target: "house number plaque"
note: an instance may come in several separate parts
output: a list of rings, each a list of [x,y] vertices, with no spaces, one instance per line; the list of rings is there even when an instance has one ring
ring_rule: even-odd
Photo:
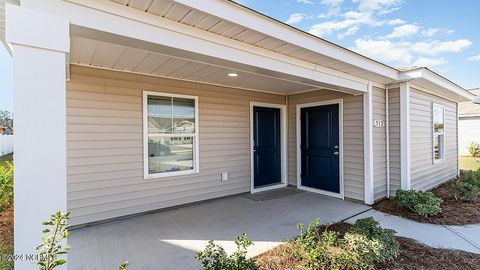
[[[383,120],[374,120],[374,127],[380,127],[378,128],[385,127],[385,121]]]

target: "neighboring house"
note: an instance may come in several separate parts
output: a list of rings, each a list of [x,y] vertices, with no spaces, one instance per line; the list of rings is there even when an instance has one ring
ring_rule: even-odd
[[[480,143],[480,88],[468,90],[478,98],[473,101],[469,101],[460,103],[459,108],[459,154],[462,156],[469,156],[468,147],[473,142]]]
[[[20,5],[6,5],[6,40],[13,51],[15,123],[15,254],[35,253],[33,243],[39,243],[41,222],[57,210],[71,211],[71,225],[80,226],[140,213],[246,192],[256,192],[288,185],[338,198],[371,204],[400,189],[430,189],[456,176],[458,172],[457,121],[458,103],[473,100],[474,96],[463,88],[426,68],[398,70],[284,24],[233,2],[216,0],[93,1],[87,0],[53,1],[22,0]],[[18,269],[33,269],[31,262],[17,262]]]
[[[10,135],[12,134],[12,130],[8,127],[0,127],[0,135]]]

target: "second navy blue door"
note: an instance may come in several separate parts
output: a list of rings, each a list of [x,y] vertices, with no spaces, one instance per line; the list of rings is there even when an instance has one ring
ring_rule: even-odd
[[[253,137],[254,145],[253,149],[254,183],[254,188],[281,183],[281,139],[280,116],[280,109],[276,108],[257,107],[253,107]]]
[[[340,193],[339,169],[339,104],[311,107],[301,109],[301,141],[300,145],[301,153],[301,182],[302,186],[310,187],[336,193]]]

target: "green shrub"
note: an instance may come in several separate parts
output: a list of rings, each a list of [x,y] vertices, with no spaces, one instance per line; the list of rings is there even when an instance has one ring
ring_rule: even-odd
[[[469,182],[461,180],[455,180],[453,184],[453,192],[456,200],[469,201],[476,201],[478,197],[479,189],[479,187]]]
[[[291,247],[286,250],[295,260],[301,261],[306,269],[373,269],[376,263],[384,262],[395,258],[399,253],[399,246],[394,237],[394,231],[381,228],[378,223],[371,218],[358,220],[345,234],[342,238],[338,232],[328,230],[321,232],[317,229],[320,224],[319,219],[312,221],[306,228],[301,224],[297,225],[301,235],[297,238],[289,241]]]
[[[255,263],[254,259],[247,259],[246,256],[247,252],[247,248],[254,244],[248,239],[245,233],[243,235],[236,238],[235,242],[237,249],[232,255],[228,256],[224,249],[220,246],[215,244],[211,239],[205,249],[196,255],[196,259],[199,260],[205,270],[257,270],[258,268]]]
[[[425,217],[435,215],[441,212],[441,205],[444,201],[442,199],[436,196],[431,192],[427,192],[411,190],[406,191],[404,190],[397,190],[394,200],[399,206],[409,209],[414,212]]]
[[[360,219],[356,221],[356,222],[349,231],[350,234],[356,234],[364,236],[371,241],[380,243],[380,249],[376,253],[372,254],[375,262],[381,262],[388,261],[393,259],[399,255],[399,245],[394,236],[396,232],[394,230],[382,228],[377,221],[370,217],[368,218]]]
[[[463,181],[475,186],[480,189],[480,170],[476,170],[478,171],[468,171],[464,173],[464,176]],[[458,182],[462,180],[460,180],[455,181]]]
[[[13,205],[13,188],[14,190],[13,175],[14,171],[13,162],[9,161],[4,166],[0,166],[0,212],[9,207]]]

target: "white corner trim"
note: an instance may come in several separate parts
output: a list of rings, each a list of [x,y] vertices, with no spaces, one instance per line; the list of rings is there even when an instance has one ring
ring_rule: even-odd
[[[298,104],[296,106],[296,178],[297,188],[300,189],[312,192],[330,196],[342,199],[344,199],[344,151],[343,144],[344,146],[343,137],[343,99],[332,99],[334,100],[329,100],[317,102]],[[301,109],[311,107],[327,105],[331,105],[334,104],[339,104],[339,173],[340,189],[340,193],[334,193],[318,189],[302,186],[301,181]]]
[[[410,158],[410,106],[410,86],[408,82],[400,83],[400,141],[401,177],[401,189],[406,190],[411,189]]]
[[[69,27],[69,21],[63,17],[37,11],[10,4],[6,4],[6,8],[5,12],[6,16],[6,42],[15,44],[56,51],[68,53],[70,50]]]
[[[372,125],[373,121],[373,101],[372,84],[370,81],[368,84],[368,92],[363,94],[363,116],[364,148],[364,199],[366,204],[374,204],[374,189],[373,166],[373,129]]]
[[[255,102],[251,101],[250,104],[250,169],[251,187],[250,192],[253,193],[260,192],[288,186],[288,174],[287,151],[287,106],[284,104],[277,104],[271,103]],[[253,135],[254,129],[254,122],[253,107],[259,107],[276,108],[280,109],[281,139],[281,183],[274,185],[265,187],[255,188],[254,185],[254,156],[253,152],[254,148],[254,133]]]

